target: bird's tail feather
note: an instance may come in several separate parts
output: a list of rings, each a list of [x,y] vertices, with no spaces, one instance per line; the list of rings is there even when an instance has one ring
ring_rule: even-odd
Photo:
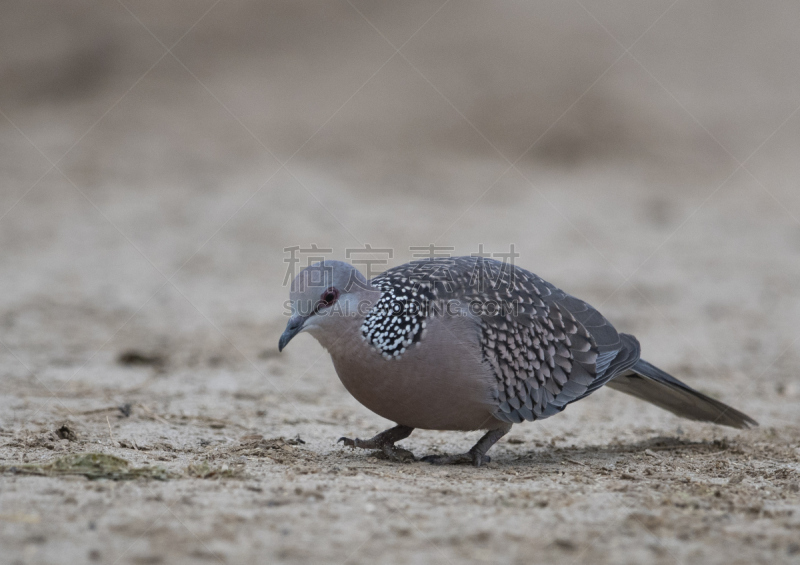
[[[745,414],[721,402],[702,394],[658,368],[640,358],[631,369],[608,382],[607,386],[651,403],[684,418],[715,423],[736,428],[749,428],[758,426],[757,422]]]

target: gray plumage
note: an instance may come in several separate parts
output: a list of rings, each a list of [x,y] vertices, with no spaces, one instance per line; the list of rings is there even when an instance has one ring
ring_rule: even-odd
[[[457,257],[416,261],[395,267],[367,282],[350,264],[330,261],[307,268],[294,280],[292,292],[293,315],[281,340],[280,349],[299,331],[309,331],[328,349],[343,384],[360,402],[380,415],[397,422],[399,426],[368,440],[341,439],[349,446],[381,449],[389,455],[401,453],[393,444],[416,428],[465,430],[486,428],[487,434],[469,453],[457,456],[437,456],[425,458],[433,463],[470,462],[479,465],[488,460],[484,452],[515,423],[551,417],[605,384],[688,418],[741,428],[757,425],[750,417],[696,391],[640,358],[640,346],[635,337],[619,332],[594,308],[522,268],[485,258]]]

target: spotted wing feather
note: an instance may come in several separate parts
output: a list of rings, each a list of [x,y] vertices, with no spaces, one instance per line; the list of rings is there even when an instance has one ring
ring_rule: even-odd
[[[481,316],[483,354],[497,378],[497,409],[495,416],[502,420],[514,423],[545,418],[560,412],[569,404],[586,396],[635,363],[639,356],[639,343],[631,336],[621,334],[596,310],[586,303],[564,292],[530,272],[517,267],[504,266],[496,261],[485,265],[500,282],[499,287],[510,304],[519,304],[519,310],[502,316]]]
[[[424,336],[426,320],[436,314],[435,303],[454,299],[467,306],[480,325],[482,357],[496,377],[495,399],[497,404],[496,418],[513,423],[545,418],[562,411],[568,404],[586,396],[635,363],[639,356],[639,346],[634,337],[619,333],[597,310],[524,269],[485,258],[457,257],[416,261],[386,271],[370,282],[385,293],[364,321],[361,333],[387,358],[397,358]],[[416,305],[408,312],[409,303]]]

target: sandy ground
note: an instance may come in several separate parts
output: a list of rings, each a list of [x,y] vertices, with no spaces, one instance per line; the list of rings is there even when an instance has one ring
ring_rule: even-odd
[[[796,3],[731,3],[607,2],[582,6],[544,1],[532,8],[510,3],[501,11],[455,0],[442,9],[422,2],[395,4],[207,2],[118,4],[8,3],[3,7],[0,70],[0,242],[0,563],[799,563],[800,556],[800,304],[799,78],[793,69],[799,52]],[[342,388],[324,351],[305,334],[279,355],[276,343],[284,325],[286,246],[332,247],[334,258],[365,243],[394,249],[391,265],[410,259],[409,246],[450,245],[459,254],[517,248],[518,263],[598,307],[619,329],[638,335],[646,359],[758,419],[762,427],[743,432],[687,422],[608,389],[543,422],[515,426],[484,468],[397,464],[335,445],[340,435],[367,437],[391,425],[356,403]],[[168,479],[119,481],[24,473],[65,456],[89,452],[115,455]],[[464,451],[479,435],[418,431],[401,444],[417,454]]]

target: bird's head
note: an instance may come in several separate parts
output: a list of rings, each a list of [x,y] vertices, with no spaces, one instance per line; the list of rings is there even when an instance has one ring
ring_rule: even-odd
[[[299,333],[306,331],[312,334],[324,345],[339,334],[362,320],[381,292],[373,288],[359,271],[351,265],[342,261],[326,260],[311,265],[299,273],[291,284],[290,294],[291,316],[279,341],[279,350],[282,351],[293,337]]]

